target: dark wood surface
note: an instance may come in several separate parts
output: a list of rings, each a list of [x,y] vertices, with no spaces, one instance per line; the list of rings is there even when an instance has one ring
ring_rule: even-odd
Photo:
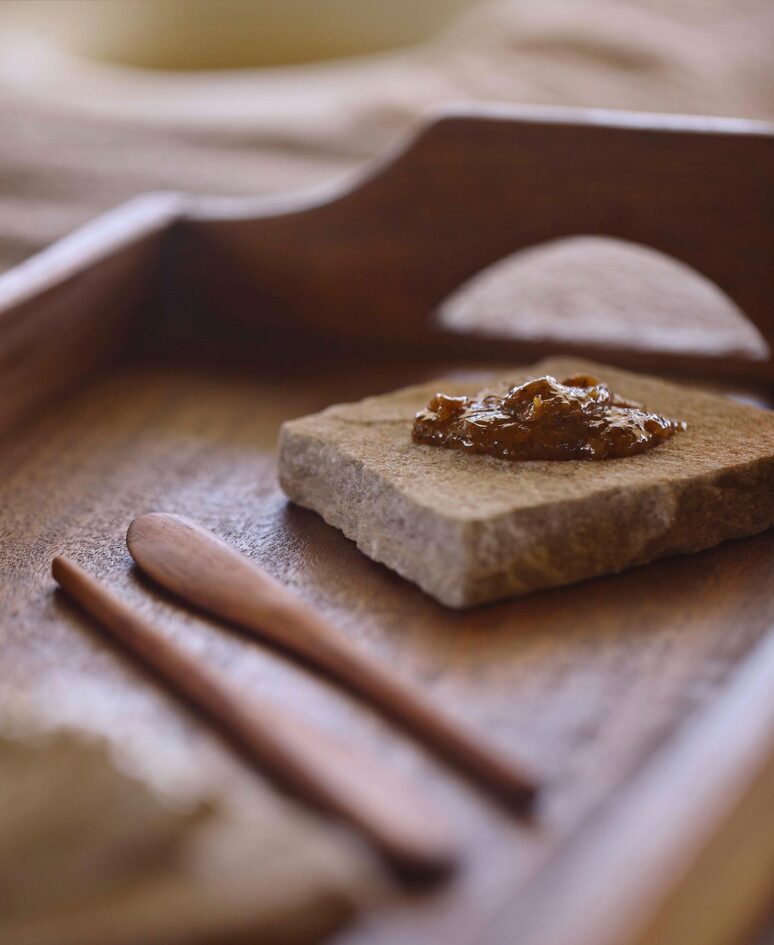
[[[333,738],[313,722],[279,710],[253,693],[247,694],[211,667],[208,662],[168,638],[163,627],[141,615],[87,571],[62,555],[53,560],[52,575],[62,589],[106,632],[131,652],[172,691],[176,692],[232,740],[234,746],[291,792],[313,807],[339,818],[366,839],[396,870],[427,879],[447,875],[456,864],[457,850],[449,828],[406,780],[394,777],[390,768],[383,765],[375,754],[352,750],[346,742]]]
[[[307,715],[380,754],[423,785],[426,797],[450,818],[464,840],[466,867],[448,886],[420,894],[401,892],[340,938],[347,945],[408,942],[477,944],[537,938],[519,923],[547,921],[590,871],[577,863],[577,846],[641,780],[722,693],[738,665],[774,625],[774,534],[770,532],[690,557],[667,560],[624,574],[465,613],[450,612],[366,556],[314,514],[288,506],[275,481],[274,444],[281,419],[436,374],[439,366],[364,365],[358,370],[258,365],[250,376],[166,365],[122,367],[6,437],[0,452],[2,684],[45,702],[54,718],[63,714],[116,740],[142,744],[151,758],[169,751],[193,752],[211,736],[134,663],[93,631],[85,617],[54,595],[49,570],[52,556],[65,552],[167,626],[240,684]],[[441,704],[545,773],[546,787],[535,821],[521,820],[428,755],[339,689],[256,642],[180,608],[136,575],[124,543],[125,529],[136,514],[156,509],[190,515],[237,545],[329,617],[373,656],[421,685]],[[753,912],[733,910],[735,930],[760,918],[760,889]]]
[[[765,825],[774,791],[774,534],[770,532],[696,555],[466,613],[451,613],[369,558],[315,515],[289,506],[276,484],[274,448],[281,420],[438,374],[427,321],[438,298],[477,268],[523,244],[583,230],[651,242],[718,280],[771,341],[771,130],[747,123],[495,111],[484,115],[457,114],[435,124],[359,189],[270,204],[209,202],[162,196],[136,203],[1,278],[0,294],[0,632],[2,689],[42,703],[52,715],[133,745],[153,768],[175,753],[217,764],[211,734],[53,591],[49,565],[55,554],[69,554],[244,686],[312,716],[416,778],[462,833],[467,865],[451,885],[419,895],[401,891],[339,938],[341,945],[522,943],[532,945],[729,945],[759,920],[774,878],[774,845]],[[439,764],[355,701],[277,653],[177,606],[134,572],[123,539],[131,518],[154,509],[190,515],[234,543],[319,609],[373,656],[425,688],[433,698],[543,773],[546,786],[534,821],[520,820]],[[770,375],[772,363],[599,349],[589,353],[624,364]],[[347,336],[382,349],[382,361],[341,360],[337,338]],[[170,361],[119,366],[119,354],[137,346],[168,350]],[[251,372],[216,369],[213,351],[232,363],[242,354]],[[517,346],[490,341],[486,350],[515,364]],[[208,370],[182,364],[185,350],[205,352]],[[456,345],[469,364],[478,347],[464,337]],[[266,342],[284,332],[283,356],[274,357]],[[290,358],[295,347],[313,351],[313,362]],[[401,357],[390,363],[383,351],[402,342]],[[522,345],[520,364],[534,352]]]
[[[760,122],[576,110],[479,107],[453,110],[432,121],[357,179],[287,198],[209,199],[177,193],[140,197],[0,277],[0,431],[130,345],[255,357],[270,336],[282,335],[289,346],[333,348],[346,341],[426,358],[429,353],[525,362],[556,351],[540,339],[496,338],[439,329],[434,310],[446,296],[485,265],[536,243],[584,233],[644,243],[694,267],[728,293],[769,343],[768,357],[645,348],[567,340],[562,350],[622,366],[772,380],[774,261],[771,236],[774,193],[774,126]]]
[[[557,109],[460,106],[429,122],[402,148],[369,169],[359,182],[297,199],[269,202],[197,200],[183,213],[172,237],[176,260],[167,273],[175,295],[186,304],[181,317],[190,321],[192,305],[219,311],[219,331],[228,320],[242,333],[275,327],[307,334],[409,344],[454,344],[433,319],[435,308],[460,284],[491,263],[521,249],[563,237],[590,234],[645,244],[695,268],[725,291],[770,342],[774,336],[771,300],[774,289],[771,221],[774,216],[774,125],[741,121]],[[622,363],[637,363],[637,352],[620,347],[606,355]],[[685,368],[702,359],[688,352],[669,359]],[[572,350],[606,359],[578,338]],[[457,350],[469,350],[476,337],[457,340]]]
[[[238,550],[190,518],[158,512],[139,516],[130,524],[125,543],[133,559],[143,573],[184,602],[256,636],[259,640],[277,647],[324,674],[381,711],[407,733],[473,777],[481,785],[525,809],[534,798],[537,786],[519,763],[487,745],[485,736],[467,730],[460,720],[451,718],[425,697],[421,689],[409,685],[380,662],[369,660],[359,646],[313,608]],[[448,865],[448,848],[440,859]]]

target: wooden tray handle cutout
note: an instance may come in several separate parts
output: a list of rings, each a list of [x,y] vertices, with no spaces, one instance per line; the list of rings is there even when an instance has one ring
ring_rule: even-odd
[[[262,214],[258,203],[202,201],[185,226],[188,239],[181,240],[181,273],[210,307],[227,312],[243,327],[255,321],[316,334],[411,344],[438,338],[431,313],[456,287],[489,264],[520,249],[563,237],[584,234],[612,237],[652,247],[688,265],[716,283],[755,324],[771,347],[774,340],[774,253],[770,230],[774,212],[774,125],[745,121],[551,109],[483,108],[453,110],[426,125],[403,150],[379,164],[351,188],[279,211],[275,202]]]
[[[432,318],[436,308],[458,285],[492,262],[528,246],[571,235],[596,234],[644,244],[680,260],[715,282],[757,326],[770,348],[767,361],[694,355],[562,343],[563,352],[589,355],[633,367],[772,379],[774,338],[774,252],[770,230],[774,212],[774,125],[751,121],[560,109],[474,106],[447,110],[354,182],[291,198],[202,198],[176,194],[145,195],[87,226],[0,277],[0,431],[130,346],[163,330],[172,347],[190,346],[198,333],[208,352],[219,339],[234,354],[277,334],[311,347],[322,340],[418,349],[432,343],[458,357],[524,360],[549,351],[514,339],[500,340],[443,332]]]

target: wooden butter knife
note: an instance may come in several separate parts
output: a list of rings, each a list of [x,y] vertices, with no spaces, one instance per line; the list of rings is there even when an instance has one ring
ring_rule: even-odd
[[[406,729],[465,770],[510,799],[523,803],[533,799],[537,782],[525,768],[485,743],[482,738],[439,710],[415,688],[399,680],[362,652],[331,624],[253,562],[211,532],[181,516],[151,512],[132,521],[127,534],[128,549],[139,567],[164,587],[210,613],[226,619],[298,655],[340,681],[404,725]]]
[[[348,746],[321,729],[239,689],[200,658],[185,650],[72,561],[60,556],[53,561],[52,574],[61,587],[115,637],[148,664],[190,702],[210,715],[251,758],[267,768],[275,777],[303,798],[351,823],[398,868],[413,875],[428,878],[446,874],[458,861],[458,853],[445,824],[433,808],[414,790],[376,758]]]

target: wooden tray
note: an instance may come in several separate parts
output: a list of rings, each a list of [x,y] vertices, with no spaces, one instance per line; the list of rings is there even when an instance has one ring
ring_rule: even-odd
[[[287,505],[276,483],[274,445],[281,420],[495,356],[525,363],[538,351],[442,335],[427,316],[445,294],[474,270],[526,243],[572,232],[596,232],[649,242],[685,259],[727,288],[771,342],[773,270],[768,236],[774,145],[771,129],[747,123],[500,110],[439,118],[400,153],[352,188],[286,203],[220,202],[157,194],[122,208],[0,279],[0,453],[2,673],[8,684],[49,695],[53,717],[63,692],[89,695],[66,699],[70,716],[117,739],[165,738],[180,751],[197,751],[202,724],[164,696],[139,668],[92,633],[85,618],[52,595],[49,560],[64,550],[138,601],[240,679],[370,745],[420,780],[462,833],[467,853],[465,869],[446,887],[421,894],[401,892],[338,937],[339,945],[518,943],[522,945],[709,945],[741,941],[765,916],[774,882],[774,532],[594,581],[464,613],[449,612],[364,555],[317,516]],[[546,790],[534,822],[517,819],[332,686],[278,654],[172,605],[133,573],[123,538],[131,517],[154,508],[191,515],[242,547],[385,661],[546,773]],[[572,351],[651,370],[771,378],[771,365],[577,346]],[[770,394],[760,385],[750,395],[764,405]]]

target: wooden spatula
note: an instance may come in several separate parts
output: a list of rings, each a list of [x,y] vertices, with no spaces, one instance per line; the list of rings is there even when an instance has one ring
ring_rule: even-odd
[[[300,600],[253,562],[204,528],[183,517],[151,512],[132,521],[127,534],[127,546],[138,566],[161,585],[207,611],[236,624],[291,651],[342,682],[403,725],[418,738],[434,747],[456,764],[507,797],[522,802],[529,801],[535,793],[535,779],[523,767],[486,744],[483,739],[443,713],[414,688],[396,678],[364,654],[317,612]]]
[[[352,824],[392,862],[402,870],[425,877],[443,875],[453,867],[459,855],[444,824],[431,806],[376,758],[354,750],[322,730],[266,702],[245,694],[196,656],[186,651],[72,561],[59,556],[52,564],[52,574],[61,587],[108,630],[195,705],[213,717],[249,755],[301,796]]]

